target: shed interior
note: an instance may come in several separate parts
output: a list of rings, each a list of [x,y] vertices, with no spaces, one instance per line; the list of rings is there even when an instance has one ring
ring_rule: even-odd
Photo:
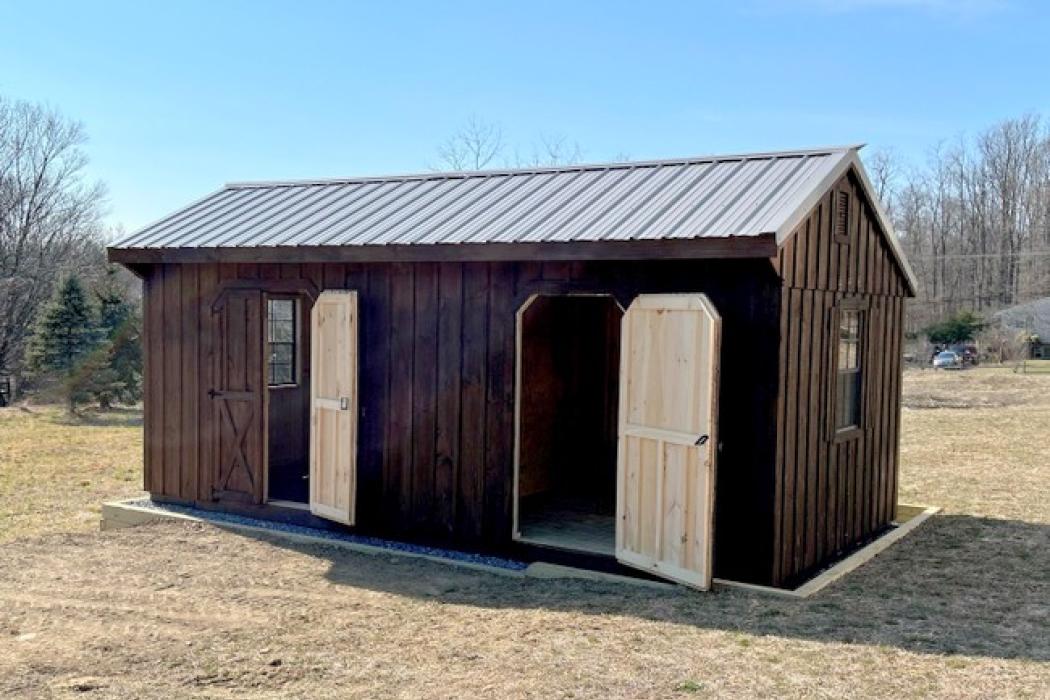
[[[309,472],[310,342],[309,323],[303,324],[303,312],[309,313],[309,305],[298,295],[271,294],[267,296],[265,327],[266,336],[267,374],[267,501],[285,506],[294,505],[309,507]]]
[[[620,322],[624,310],[609,296],[535,296],[523,306],[519,320],[519,358],[520,382],[518,476],[518,539],[528,543],[613,556],[615,552],[616,457]]]

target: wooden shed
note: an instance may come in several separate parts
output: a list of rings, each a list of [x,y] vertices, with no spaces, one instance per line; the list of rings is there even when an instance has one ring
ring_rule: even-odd
[[[145,329],[145,488],[154,499],[274,517],[300,511],[370,535],[537,559],[556,557],[625,564],[705,589],[715,577],[788,587],[891,525],[897,490],[903,301],[914,293],[914,279],[853,147],[799,151],[551,168],[229,185],[111,246],[109,256],[143,278]]]

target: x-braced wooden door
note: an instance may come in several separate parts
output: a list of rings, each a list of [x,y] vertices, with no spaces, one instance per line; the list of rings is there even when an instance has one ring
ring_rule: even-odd
[[[720,316],[704,294],[639,295],[622,318],[617,495],[616,556],[623,563],[700,589],[710,588],[712,555],[720,331]]]
[[[215,470],[212,492],[212,499],[262,504],[264,496],[264,469],[266,461],[265,369],[264,350],[264,295],[259,289],[231,289],[223,292],[212,311],[217,315],[217,343],[214,374],[216,385],[208,392],[212,399],[215,430]]]

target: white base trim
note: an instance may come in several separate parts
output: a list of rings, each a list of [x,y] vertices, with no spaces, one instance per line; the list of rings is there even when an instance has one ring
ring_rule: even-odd
[[[735,588],[782,597],[797,599],[805,599],[815,594],[872,559],[903,538],[932,516],[940,511],[940,507],[916,506],[898,504],[898,512],[919,511],[909,519],[800,586],[792,590],[726,580],[717,578],[713,579],[716,588]]]
[[[304,543],[340,547],[345,549],[368,554],[417,558],[513,578],[529,577],[543,579],[567,578],[605,581],[665,589],[674,588],[674,584],[542,562],[533,562],[523,571],[387,548],[235,523],[222,522],[221,528],[264,534]],[[808,598],[867,562],[906,536],[939,511],[940,507],[908,506],[900,504],[897,512],[918,512],[909,519],[796,589],[791,590],[714,578],[712,589],[734,588],[789,599],[803,599]],[[196,522],[210,522],[197,517],[173,512],[135,506],[125,501],[102,503],[101,530],[116,529],[169,519]]]

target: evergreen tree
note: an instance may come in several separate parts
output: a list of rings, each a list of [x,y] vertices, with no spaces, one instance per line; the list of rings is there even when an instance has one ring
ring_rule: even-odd
[[[973,341],[976,337],[987,325],[980,316],[970,311],[962,311],[938,323],[932,324],[924,330],[931,343],[949,345]]]
[[[127,298],[124,288],[118,284],[111,272],[101,284],[96,292],[99,310],[99,328],[106,342],[106,371],[98,379],[98,385],[94,391],[102,408],[108,408],[114,400],[126,403],[134,403],[141,399],[141,389],[143,361],[141,343],[141,319],[137,309]]]
[[[29,346],[27,360],[30,369],[35,375],[58,379],[69,411],[74,412],[77,405],[89,397],[77,381],[81,365],[99,345],[95,314],[79,278],[70,275],[59,287],[55,295],[44,308],[35,334]]]

